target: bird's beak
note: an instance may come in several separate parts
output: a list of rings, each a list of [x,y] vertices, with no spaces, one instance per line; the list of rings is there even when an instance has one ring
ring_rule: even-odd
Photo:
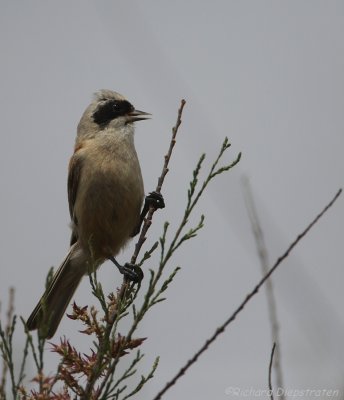
[[[138,110],[134,110],[127,114],[127,122],[133,122],[137,121],[144,120],[148,119],[151,114],[149,113]]]

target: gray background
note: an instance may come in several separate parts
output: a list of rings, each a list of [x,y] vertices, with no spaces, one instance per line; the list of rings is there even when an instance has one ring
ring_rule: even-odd
[[[110,88],[124,94],[137,108],[153,113],[152,121],[137,124],[136,141],[147,192],[155,187],[180,99],[187,100],[182,126],[164,190],[167,208],[156,214],[147,245],[157,238],[166,219],[175,227],[182,213],[191,172],[200,154],[206,150],[208,164],[215,157],[224,137],[229,136],[232,147],[225,159],[229,162],[242,150],[243,157],[238,167],[212,184],[197,208],[193,223],[205,212],[206,226],[199,236],[177,254],[170,266],[181,265],[182,269],[168,293],[168,300],[150,312],[138,334],[148,338],[142,349],[147,355],[140,372],[144,373],[158,354],[162,358],[155,378],[145,387],[144,398],[151,398],[232,311],[260,278],[260,268],[243,199],[241,177],[246,174],[251,182],[272,262],[320,210],[343,183],[343,135],[344,3],[340,1],[144,1],[78,1],[1,1],[0,31],[1,127],[0,167],[1,185],[0,232],[1,298],[6,305],[7,289],[11,284],[17,289],[16,312],[27,317],[42,291],[46,272],[51,265],[58,266],[68,248],[69,233],[66,188],[67,164],[73,149],[76,125],[93,92],[102,88]],[[343,344],[343,203],[343,198],[303,241],[273,277],[281,330],[282,365],[286,386],[291,389],[341,388],[344,356]],[[272,345],[265,296],[262,291],[246,308],[228,330],[165,398],[225,399],[227,387],[263,389],[267,388],[267,369]],[[105,265],[99,274],[106,290],[113,290],[121,279],[111,265]],[[65,318],[58,335],[68,335],[85,351],[89,345],[82,336],[71,332],[76,325]],[[86,278],[75,296],[77,304],[90,304],[91,295]],[[46,371],[53,371],[58,357],[50,353]],[[126,261],[133,250],[133,242],[119,258]],[[19,353],[23,342],[23,334],[14,338]]]

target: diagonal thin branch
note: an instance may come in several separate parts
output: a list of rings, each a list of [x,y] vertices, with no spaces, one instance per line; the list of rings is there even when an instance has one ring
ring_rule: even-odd
[[[158,183],[155,191],[160,194],[165,177],[169,170],[168,168],[169,162],[171,158],[173,149],[176,143],[176,138],[178,131],[179,127],[182,122],[182,115],[183,111],[186,101],[182,98],[178,111],[176,124],[172,129],[172,135],[168,151],[164,158],[164,163],[160,177],[158,179]],[[157,210],[153,207],[151,207],[148,213],[143,226],[140,233],[139,239],[135,246],[134,254],[132,255],[131,262],[133,264],[135,264],[138,255],[142,246],[146,239],[146,235],[149,228],[152,222],[153,213]]]
[[[103,343],[100,344],[98,351],[98,355],[91,374],[89,377],[82,399],[89,399],[91,395],[99,375],[106,348],[108,344],[112,330],[118,316],[117,313],[115,313],[109,317],[104,334]],[[164,162],[161,174],[156,188],[156,192],[160,193],[165,177],[168,172],[168,167],[172,152],[176,142],[176,138],[179,127],[182,122],[182,114],[186,101],[182,98],[178,111],[177,120],[172,130],[172,135],[168,151],[164,158]],[[130,262],[135,265],[139,253],[146,239],[147,232],[152,222],[152,218],[155,211],[155,207],[151,207],[143,224],[140,235]],[[119,304],[123,302],[128,296],[132,287],[128,280],[124,277],[117,296],[117,303]],[[120,350],[112,362],[98,390],[100,393],[108,383],[108,379],[113,375],[120,357]],[[131,330],[127,336],[128,339]]]
[[[269,366],[268,381],[269,386],[270,400],[274,400],[272,382],[272,370],[274,354],[276,347],[276,343],[274,342],[271,353]]]
[[[336,201],[343,190],[339,189],[335,196],[332,199],[304,230],[296,238],[289,246],[285,252],[277,260],[268,272],[245,298],[234,312],[222,325],[217,328],[213,334],[193,356],[185,364],[172,379],[172,380],[166,383],[164,387],[152,400],[159,400],[169,388],[173,386],[210,346],[216,340],[218,336],[224,332],[228,325],[234,321],[240,312],[244,309],[247,304],[258,292],[272,274],[278,267],[289,255],[294,248],[312,228],[318,221]]]

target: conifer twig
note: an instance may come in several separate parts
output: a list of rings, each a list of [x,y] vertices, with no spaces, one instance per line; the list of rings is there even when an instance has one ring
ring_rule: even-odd
[[[185,364],[170,381],[166,383],[162,390],[152,399],[155,400],[159,400],[185,373],[198,359],[218,337],[218,336],[224,332],[228,325],[234,321],[240,312],[244,309],[247,304],[258,292],[272,274],[278,267],[289,255],[294,248],[312,228],[318,221],[336,201],[342,192],[340,188],[332,199],[324,208],[313,220],[296,238],[289,246],[285,252],[279,257],[273,266],[269,269],[268,273],[264,276],[247,296],[233,313],[222,325],[217,328],[211,337],[207,339],[201,347]]]
[[[118,318],[119,314],[115,313],[109,320],[107,324],[102,342],[98,350],[97,358],[85,389],[82,399],[87,399],[91,394],[96,381],[98,379],[103,359],[109,342],[112,329]],[[160,193],[165,177],[168,172],[168,165],[171,158],[172,152],[176,142],[176,136],[182,121],[182,114],[186,101],[182,99],[178,111],[176,123],[172,129],[172,135],[168,151],[164,158],[163,168],[156,188],[156,192]],[[135,264],[140,251],[146,239],[146,234],[152,222],[153,213],[157,210],[152,206],[149,211],[142,227],[138,241],[135,246],[134,252],[131,258],[131,263]],[[132,291],[133,285],[129,283],[125,277],[124,278],[117,297],[117,304],[123,304]],[[120,350],[106,373],[108,378],[113,375],[120,357]],[[104,388],[106,379],[100,387]],[[128,338],[133,330],[132,329],[127,336]]]
[[[176,143],[176,137],[180,126],[182,122],[182,115],[183,111],[186,101],[182,99],[178,110],[177,119],[176,123],[172,129],[172,135],[168,151],[164,158],[164,162],[161,174],[158,180],[157,186],[155,190],[157,193],[161,193],[162,186],[165,178],[169,170],[168,168],[169,162],[171,158],[173,149]],[[151,207],[148,213],[144,223],[142,227],[138,241],[135,246],[134,253],[131,258],[131,263],[135,264],[139,253],[142,246],[146,239],[146,235],[149,228],[152,222],[152,218],[155,211],[156,211],[154,207]]]

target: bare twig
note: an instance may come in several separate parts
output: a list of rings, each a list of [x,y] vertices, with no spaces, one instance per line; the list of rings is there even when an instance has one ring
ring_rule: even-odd
[[[268,251],[265,243],[264,236],[255,205],[253,196],[248,178],[244,177],[243,181],[244,195],[247,210],[255,240],[258,254],[261,266],[262,274],[263,276],[267,274],[269,270]],[[268,309],[271,331],[272,341],[276,343],[280,343],[279,336],[279,324],[277,314],[275,297],[273,287],[272,280],[268,280],[266,283],[266,292],[268,305]],[[284,387],[283,380],[283,376],[281,366],[281,351],[279,346],[275,353],[273,366],[275,370],[277,387],[282,388]],[[280,400],[284,400],[285,398],[284,394],[281,393]]]
[[[222,325],[217,328],[213,334],[193,356],[185,364],[172,379],[172,380],[166,383],[164,387],[152,400],[159,400],[165,392],[177,382],[185,373],[189,369],[217,338],[221,334],[224,332],[228,325],[234,321],[238,315],[252,298],[258,293],[260,289],[272,274],[278,267],[289,255],[294,248],[312,228],[318,221],[335,202],[341,194],[342,190],[341,188],[333,198],[313,220],[296,238],[289,246],[287,250],[280,256],[268,272],[245,298],[239,306],[234,312]]]
[[[14,313],[14,299],[15,291],[13,287],[10,287],[9,292],[9,301],[6,316],[7,321],[6,322],[4,333],[7,338],[10,336]],[[7,363],[5,358],[3,358],[2,371],[2,376],[0,385],[0,398],[2,397],[1,396],[5,396],[6,378],[8,371],[8,363]]]
[[[119,314],[115,313],[108,321],[104,335],[103,341],[100,346],[98,352],[97,360],[95,363],[82,397],[82,399],[86,399],[90,398],[94,385],[99,376],[100,371],[105,352],[109,342],[112,329]],[[178,110],[177,120],[175,125],[172,129],[172,135],[168,151],[164,158],[163,168],[156,188],[156,192],[160,193],[165,177],[168,172],[168,166],[176,140],[176,137],[180,124],[181,126],[183,109],[186,101],[183,99]],[[136,243],[134,252],[131,258],[131,263],[135,264],[137,258],[142,246],[146,239],[147,232],[152,222],[153,213],[157,210],[153,207],[151,207],[143,224],[139,238],[137,243]],[[120,304],[125,301],[130,291],[130,284],[124,276],[117,298],[117,303]],[[121,351],[118,351],[118,353],[108,370],[104,380],[103,381],[100,386],[100,390],[103,390],[109,377],[113,375],[120,356]]]
[[[160,194],[165,177],[169,170],[168,165],[171,158],[172,152],[176,142],[176,138],[180,124],[181,126],[182,119],[182,115],[183,111],[186,101],[182,98],[178,111],[176,124],[172,129],[172,135],[168,151],[164,158],[164,163],[160,177],[158,179],[158,183],[155,191]],[[133,264],[135,264],[137,258],[141,248],[146,239],[146,235],[149,228],[152,222],[153,213],[157,210],[153,207],[151,207],[148,213],[142,228],[140,234],[138,241],[135,246],[134,254],[132,255],[131,262]]]
[[[9,292],[9,301],[8,308],[6,316],[7,316],[7,323],[6,334],[9,335],[11,329],[11,325],[14,313],[14,297],[15,291],[13,287],[10,287]]]
[[[270,358],[269,369],[268,379],[270,398],[272,400],[274,400],[272,382],[272,368],[273,364],[274,354],[276,347],[276,343],[274,343],[272,349]]]

